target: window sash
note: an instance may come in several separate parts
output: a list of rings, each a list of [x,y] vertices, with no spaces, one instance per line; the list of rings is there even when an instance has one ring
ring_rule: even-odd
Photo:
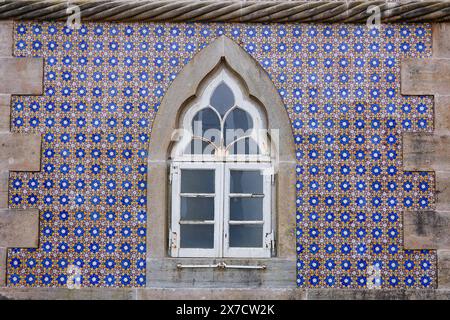
[[[222,206],[221,194],[223,193],[221,180],[223,167],[217,163],[177,163],[172,165],[172,208],[170,237],[171,247],[171,255],[175,257],[216,257],[222,255],[221,249],[222,247],[222,237],[220,235],[222,229],[221,204]],[[214,170],[214,194],[192,193],[181,193],[181,173],[183,169],[208,170]],[[204,197],[214,197],[214,220],[198,220],[194,221],[186,220],[181,221],[181,196]],[[181,225],[209,225],[214,225],[214,244],[213,248],[181,248],[181,232],[180,234]]]
[[[272,248],[268,245],[267,240],[272,237],[271,214],[271,188],[272,174],[268,174],[271,165],[267,163],[231,163],[225,165],[224,190],[224,257],[240,257],[257,258],[270,257]],[[257,193],[250,194],[246,193],[230,193],[231,179],[231,171],[263,171],[267,169],[266,173],[263,177],[262,181],[263,185],[263,194]],[[262,247],[230,247],[230,225],[263,225],[262,243]],[[256,198],[262,198],[263,203],[262,208],[262,220],[230,220],[230,199],[234,197],[255,199]]]
[[[172,183],[172,206],[170,238],[171,247],[170,254],[175,257],[246,257],[251,258],[270,257],[271,253],[271,247],[267,243],[267,239],[272,236],[271,221],[271,187],[272,175],[264,175],[262,180],[263,186],[263,194],[230,193],[230,174],[232,170],[255,171],[260,171],[271,168],[270,163],[226,163],[210,162],[206,163],[180,162],[174,162],[171,167]],[[208,170],[214,170],[215,174],[214,181],[215,190],[214,194],[208,193],[181,193],[181,169]],[[214,247],[210,249],[200,248],[180,248],[181,241],[180,225],[206,225],[214,224]],[[181,197],[214,197],[214,220],[181,220]],[[263,225],[263,232],[262,247],[259,248],[229,247],[229,229],[230,225],[251,225]],[[230,220],[230,197],[255,199],[256,198],[263,198],[262,210],[263,210],[262,220],[234,220]]]

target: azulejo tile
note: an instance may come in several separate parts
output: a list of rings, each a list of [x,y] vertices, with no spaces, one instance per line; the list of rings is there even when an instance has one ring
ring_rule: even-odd
[[[146,203],[146,159],[153,118],[168,87],[182,67],[201,49],[220,35],[225,34],[239,44],[262,65],[271,77],[283,100],[292,123],[297,155],[297,213],[297,222],[297,286],[364,288],[376,281],[379,272],[382,288],[424,288],[436,285],[436,254],[431,251],[407,251],[403,249],[401,211],[405,209],[433,208],[434,202],[434,176],[430,173],[402,172],[401,132],[431,131],[433,127],[432,97],[403,97],[399,91],[400,61],[401,57],[426,57],[431,55],[431,29],[429,24],[386,25],[370,30],[363,25],[291,24],[142,24],[86,23],[78,30],[70,30],[64,23],[38,22],[15,23],[15,56],[39,56],[45,58],[45,93],[41,97],[15,96],[12,105],[12,132],[40,132],[43,137],[42,173],[10,173],[10,206],[14,208],[39,208],[41,212],[40,246],[37,250],[13,249],[9,251],[8,286],[65,286],[75,278],[80,280],[82,286],[145,286],[146,210],[151,211],[151,203]]]

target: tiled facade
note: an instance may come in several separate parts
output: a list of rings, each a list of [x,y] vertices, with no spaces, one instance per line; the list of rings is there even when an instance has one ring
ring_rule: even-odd
[[[381,268],[382,288],[428,288],[436,286],[436,254],[429,251],[405,251],[402,246],[402,210],[433,208],[434,178],[432,174],[402,173],[401,132],[431,132],[433,128],[433,102],[431,97],[408,97],[400,95],[400,59],[404,57],[427,57],[431,55],[431,25],[382,25],[381,29],[368,30],[364,25],[260,24],[141,24],[85,23],[81,29],[72,31],[63,23],[18,22],[15,26],[15,56],[39,56],[45,58],[44,93],[43,97],[17,96],[12,101],[11,132],[40,132],[43,136],[42,173],[10,173],[10,206],[14,208],[39,208],[41,212],[40,245],[38,249],[12,249],[8,257],[8,286],[65,286],[76,265],[81,270],[83,286],[145,286],[145,243],[147,206],[151,214],[151,203],[146,203],[146,159],[153,118],[161,100],[174,77],[195,54],[218,36],[224,34],[239,44],[263,66],[278,89],[291,120],[297,151],[297,212],[280,214],[297,214],[297,284],[301,287],[332,287],[367,288],[370,281],[369,268]]]

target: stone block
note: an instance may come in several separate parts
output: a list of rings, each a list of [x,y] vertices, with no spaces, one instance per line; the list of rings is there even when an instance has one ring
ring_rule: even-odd
[[[0,288],[5,286],[6,284],[6,278],[7,274],[6,270],[7,262],[7,248],[4,248],[0,247]]]
[[[41,144],[41,136],[36,134],[26,134],[28,135],[5,133],[0,133],[0,170],[21,171],[40,171]]]
[[[403,216],[404,242],[404,249],[450,249],[450,212],[428,211],[404,211]]]
[[[0,94],[0,133],[7,132],[11,131],[10,130],[10,102],[11,96],[9,95],[4,94]]]
[[[450,131],[441,131],[443,130],[432,133],[403,133],[403,166],[405,171],[450,171]]]
[[[432,35],[433,41],[432,45],[433,57],[438,58],[450,58],[450,23],[434,23],[432,26]]]
[[[435,201],[436,211],[450,211],[450,172],[436,172],[435,179]]]
[[[0,56],[12,56],[13,52],[13,21],[0,21]]]
[[[438,260],[438,288],[441,289],[450,289],[450,250],[438,250],[437,254]]]
[[[0,209],[0,247],[15,248],[37,248],[39,237],[39,211],[35,209],[20,210],[12,209]]]
[[[401,93],[404,95],[448,95],[450,91],[450,59],[436,59],[438,58],[420,59],[411,58],[402,60],[401,67]]]
[[[11,94],[34,95],[41,95],[43,92],[43,58],[24,58],[4,57],[0,57],[0,93]]]
[[[8,198],[9,180],[9,171],[7,170],[0,170],[0,208],[7,208],[8,206]]]
[[[435,118],[434,125],[435,131],[446,130],[450,130],[450,95],[448,96],[435,96],[434,99],[434,120]]]

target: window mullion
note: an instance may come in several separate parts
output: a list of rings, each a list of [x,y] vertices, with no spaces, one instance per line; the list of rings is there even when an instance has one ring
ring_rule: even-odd
[[[225,232],[225,221],[224,221],[226,213],[225,212],[225,202],[227,198],[227,194],[228,192],[226,180],[227,180],[225,167],[225,163],[219,163],[217,167],[217,175],[219,178],[218,184],[221,191],[216,194],[219,198],[219,205],[217,218],[219,227],[217,237],[219,239],[218,256],[222,257],[224,256],[225,236],[224,238]]]

